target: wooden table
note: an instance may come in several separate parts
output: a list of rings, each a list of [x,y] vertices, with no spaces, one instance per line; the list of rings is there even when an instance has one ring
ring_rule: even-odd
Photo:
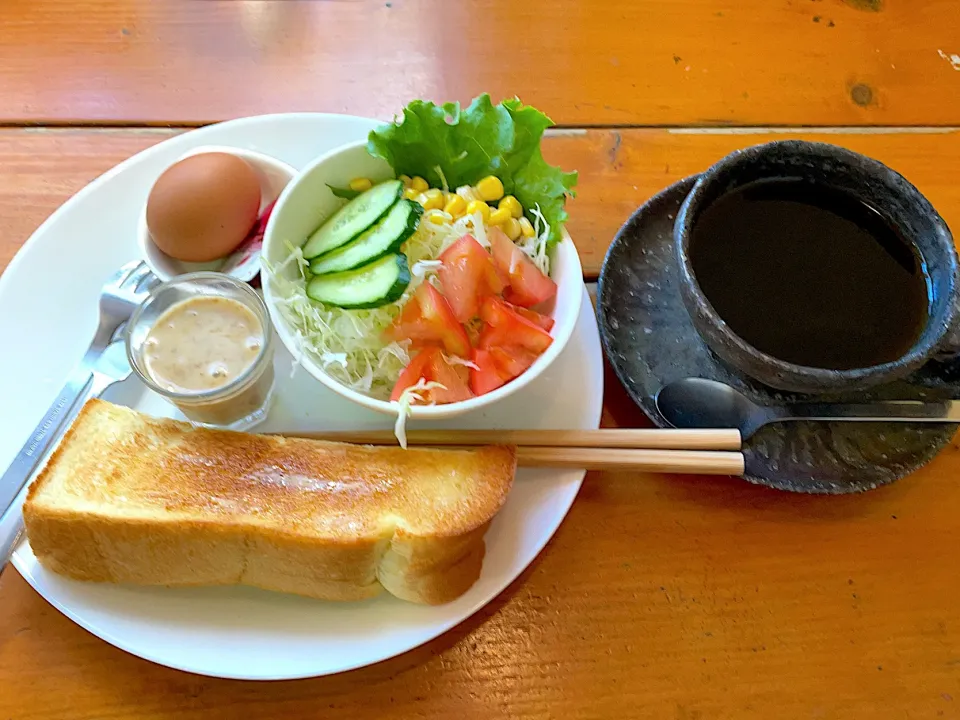
[[[82,2],[23,0],[4,3],[0,22],[0,268],[51,211],[93,178],[127,156],[196,124],[242,115],[313,109],[388,117],[414,96],[466,100],[479,91],[519,96],[550,113],[564,129],[545,143],[547,158],[582,173],[570,225],[591,279],[617,227],[644,198],[735,148],[777,137],[816,138],[847,146],[887,162],[913,180],[954,227],[960,227],[960,181],[960,25],[954,0],[607,0],[477,0],[474,4],[428,0]],[[960,717],[960,446],[952,445],[924,470],[890,487],[857,497],[809,497],[772,492],[732,479],[615,473],[589,476],[568,518],[538,560],[500,597],[460,627],[419,649],[378,665],[326,679],[260,684],[213,680],[173,671],[131,657],[78,628],[45,603],[11,569],[0,575],[0,718],[401,717],[521,718],[848,719]],[[644,421],[610,377],[604,423],[636,426]]]

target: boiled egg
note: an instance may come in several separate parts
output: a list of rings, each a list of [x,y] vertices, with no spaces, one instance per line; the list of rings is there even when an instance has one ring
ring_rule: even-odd
[[[162,173],[149,194],[146,210],[146,223],[152,239],[159,249],[171,257],[186,262],[206,262],[226,257],[243,241],[257,219],[261,196],[259,180],[253,168],[242,158],[224,152],[211,152],[193,155],[177,162]]]

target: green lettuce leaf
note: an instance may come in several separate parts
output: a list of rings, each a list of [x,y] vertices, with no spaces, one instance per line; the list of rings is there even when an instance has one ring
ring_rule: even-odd
[[[348,200],[352,200],[362,193],[348,188],[341,188],[333,186],[328,183],[327,186],[336,197]]]
[[[564,206],[567,195],[573,196],[578,173],[564,171],[547,163],[542,156],[539,144],[544,130],[554,124],[546,115],[514,98],[494,106],[488,93],[474,99],[465,110],[457,103],[436,104],[421,100],[414,101],[404,108],[402,118],[371,131],[367,147],[371,155],[385,159],[397,173],[424,177],[432,187],[442,187],[444,178],[450,188],[474,184],[487,175],[494,175],[502,180],[506,193],[517,196],[532,223],[534,219],[529,211],[537,205],[551,229],[548,243],[552,245],[560,240],[562,227],[568,217]]]

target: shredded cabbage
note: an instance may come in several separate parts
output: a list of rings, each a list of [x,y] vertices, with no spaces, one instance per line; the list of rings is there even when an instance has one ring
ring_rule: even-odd
[[[434,169],[437,173],[440,179],[442,187],[443,192],[449,192],[449,186],[446,178],[441,167],[438,164]]]
[[[423,278],[439,269],[442,264],[442,262],[438,260],[423,260],[416,263],[411,269],[411,273],[415,276],[422,279]]]
[[[421,377],[416,384],[405,389],[397,399],[398,415],[394,429],[394,433],[401,447],[406,449],[407,443],[405,430],[406,420],[410,414],[410,407],[415,401],[419,404],[426,404],[426,392],[433,389],[447,389],[443,384],[433,381],[427,381]]]
[[[420,284],[431,279],[441,263],[437,259],[444,250],[465,234],[472,234],[483,247],[490,247],[480,212],[456,219],[441,211],[429,211],[443,219],[439,224],[424,216],[416,232],[402,245],[411,269],[411,281],[403,296],[393,303],[373,309],[348,310],[321,304],[306,296],[309,263],[303,256],[301,248],[288,245],[291,255],[275,268],[263,262],[267,282],[272,283],[280,312],[293,332],[296,344],[291,375],[304,357],[309,357],[329,375],[350,388],[383,400],[388,399],[399,375],[410,361],[409,342],[384,342],[382,335]],[[530,210],[535,219],[536,237],[518,240],[518,245],[546,275],[550,273],[547,249],[550,228],[538,207]],[[413,401],[423,402],[422,391],[431,387],[417,385],[401,395],[398,426],[402,432],[402,423]],[[452,364],[472,365],[467,359],[448,358]]]
[[[479,370],[480,368],[474,362],[457,356],[449,356],[444,354],[445,361],[451,366],[461,365],[472,369]]]
[[[471,185],[464,185],[457,188],[456,193],[462,197],[467,202],[482,200]]]
[[[551,228],[541,211],[538,203],[529,211],[535,217],[534,229],[535,233],[533,237],[529,238],[520,237],[517,244],[533,261],[545,275],[549,275],[550,263],[548,252],[548,242],[551,232]]]

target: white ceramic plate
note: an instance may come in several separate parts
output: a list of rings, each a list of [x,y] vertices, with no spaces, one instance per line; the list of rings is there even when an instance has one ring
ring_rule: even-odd
[[[42,570],[27,544],[22,544],[12,559],[16,568],[45,599],[87,630],[122,649],[164,665],[205,675],[249,679],[280,679],[325,675],[373,663],[412,649],[461,622],[501,592],[533,560],[563,520],[582,482],[582,471],[520,471],[508,500],[487,534],[487,555],[479,582],[457,601],[436,608],[414,605],[386,596],[358,603],[335,604],[242,588],[166,589],[87,584],[68,580]],[[153,182],[163,169],[191,148],[206,144],[220,144],[264,152],[299,168],[333,147],[362,138],[377,122],[368,119],[318,114],[289,114],[240,119],[184,134],[138,154],[97,179],[53,214],[28,241],[0,279],[0,331],[5,351],[0,354],[0,394],[7,410],[0,418],[0,468],[9,462],[43,414],[88,343],[95,326],[100,285],[117,267],[137,256],[136,231],[138,215]],[[448,427],[597,428],[599,423],[603,388],[601,349],[590,303],[585,299],[576,331],[567,348],[547,372],[517,394],[493,406],[444,423]],[[264,430],[387,427],[391,419],[345,401],[299,369],[291,379],[291,360],[278,343],[278,398]],[[172,409],[134,380],[113,389],[108,398],[156,415],[173,415]]]

